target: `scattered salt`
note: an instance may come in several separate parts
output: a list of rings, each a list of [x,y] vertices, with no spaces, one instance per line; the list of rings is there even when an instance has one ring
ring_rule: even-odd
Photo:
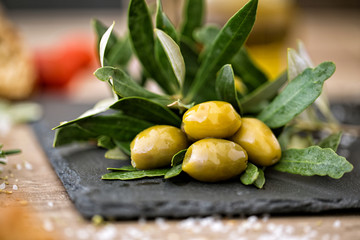
[[[340,228],[341,226],[341,221],[339,220],[335,220],[333,224],[333,227],[336,228]]]
[[[13,186],[13,190],[18,190],[18,186],[14,184]]]
[[[0,166],[0,172],[3,172],[4,169],[3,166]]]
[[[17,163],[15,166],[15,167],[17,170],[21,170],[22,168],[21,164]]]
[[[78,239],[88,239],[90,236],[90,234],[87,230],[83,229],[79,229],[78,231],[77,229],[76,235]]]
[[[52,208],[54,205],[52,201],[48,201],[50,202],[47,202],[47,205]]]
[[[109,225],[107,226],[106,226],[99,231],[98,231],[96,235],[96,239],[108,240],[115,239],[117,233],[116,229],[113,225]]]
[[[167,230],[169,227],[170,226],[166,223],[164,218],[156,218],[155,221],[156,225],[162,230]]]
[[[145,225],[147,221],[146,222],[146,218],[142,217],[138,219],[138,224],[141,225]]]
[[[31,164],[29,162],[25,161],[24,163],[24,167],[28,170],[32,170],[33,168]]]
[[[134,227],[130,227],[126,229],[125,233],[131,237],[136,238],[134,239],[139,239],[143,237],[144,235],[140,230]]]
[[[4,190],[6,186],[4,181],[1,185],[0,183],[0,189],[3,190]]]
[[[263,223],[264,222],[268,222],[270,218],[270,215],[268,214],[264,214],[262,218]]]
[[[44,220],[43,225],[44,230],[50,232],[54,230],[54,227],[52,223],[49,219],[45,219],[47,220]]]

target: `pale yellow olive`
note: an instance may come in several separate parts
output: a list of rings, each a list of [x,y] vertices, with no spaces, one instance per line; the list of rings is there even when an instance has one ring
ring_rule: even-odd
[[[229,140],[209,138],[200,140],[192,144],[188,149],[185,155],[182,166],[182,170],[195,179],[205,182],[214,182],[226,180],[238,175],[246,169],[248,158],[246,151],[239,145]]]
[[[133,140],[130,145],[131,155],[131,162],[132,166],[138,169],[153,169],[168,166],[170,166],[173,155],[182,150],[187,148],[188,144],[186,136],[181,130],[177,128],[172,126],[162,125],[157,125],[146,129],[139,133]]]
[[[195,140],[206,138],[226,138],[231,136],[240,128],[241,124],[241,117],[235,110],[230,103],[225,102],[221,101],[209,101],[194,106],[185,112],[183,116],[183,123],[182,127],[184,131],[190,139]]]
[[[249,157],[249,161],[257,165],[262,166],[270,166],[278,162],[281,156],[281,148],[279,143],[277,139],[271,130],[266,124],[259,120],[255,118],[247,118],[243,117],[242,120],[242,126],[235,134],[231,139],[233,141],[242,146],[247,152]]]

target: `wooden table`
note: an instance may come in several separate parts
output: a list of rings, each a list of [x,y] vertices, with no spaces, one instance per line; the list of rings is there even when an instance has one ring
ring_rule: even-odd
[[[200,219],[168,220],[163,219],[116,222],[97,225],[83,219],[76,210],[48,161],[31,128],[27,125],[18,125],[13,127],[8,135],[0,137],[0,143],[4,143],[5,149],[21,148],[23,152],[19,155],[9,157],[9,162],[0,177],[8,177],[8,180],[0,180],[0,184],[5,181],[9,183],[5,188],[13,193],[0,193],[0,239],[172,239],[282,239],[335,239],[359,239],[360,233],[360,218],[358,213],[351,213],[303,216],[254,216],[238,219],[220,219],[213,217]],[[328,85],[328,91],[331,99],[350,99],[358,101],[360,97],[360,49],[360,36],[358,11],[341,13],[327,12],[309,12],[303,13],[293,34],[297,37],[301,37],[307,45],[317,63],[328,59],[336,61],[338,68],[333,80]],[[14,184],[19,190],[12,190]]]
[[[43,235],[55,239],[189,239],[281,239],[327,239],[357,239],[360,235],[360,215],[351,213],[304,216],[251,216],[235,219],[220,219],[213,217],[198,219],[191,218],[180,220],[166,220],[162,219],[115,222],[98,225],[94,224],[96,219],[92,222],[83,219],[74,207],[61,183],[48,161],[31,128],[27,125],[19,125],[14,127],[6,138],[0,136],[0,141],[9,149],[21,147],[23,153],[9,157],[9,162],[1,175],[3,177],[8,176],[9,185],[6,186],[6,190],[10,190],[11,194],[0,193],[0,223],[5,220],[8,224],[12,216],[17,215],[11,225],[0,231],[0,238],[6,232],[8,239],[15,233],[26,232],[27,227],[30,223],[36,229],[28,230],[33,234],[37,231],[41,231]],[[19,217],[26,215],[24,224],[19,223]],[[14,184],[18,186],[18,190],[12,190]]]

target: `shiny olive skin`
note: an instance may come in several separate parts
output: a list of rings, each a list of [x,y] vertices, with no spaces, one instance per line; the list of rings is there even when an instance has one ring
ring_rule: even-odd
[[[173,155],[182,150],[187,148],[188,144],[187,138],[185,134],[179,129],[175,127],[166,125],[157,125],[146,129],[139,133],[133,140],[130,145],[131,155],[131,162],[132,166],[138,169],[152,169],[170,166]]]
[[[182,170],[195,179],[204,182],[215,182],[227,180],[242,173],[247,167],[248,156],[245,150],[239,145],[229,140],[209,138],[200,140],[192,144],[188,149],[185,155],[182,166]]]
[[[231,139],[233,141],[242,146],[248,153],[249,161],[257,165],[262,166],[270,166],[278,162],[281,157],[281,148],[279,143],[277,139],[271,130],[266,124],[259,120],[255,118],[247,118],[243,117],[242,120],[242,126],[235,134]]]
[[[221,101],[211,101],[198,104],[187,110],[183,116],[182,123],[182,128],[189,138],[193,140],[197,140],[205,138],[226,138],[231,136],[240,128],[241,124],[241,117],[235,110],[230,103],[225,102]]]

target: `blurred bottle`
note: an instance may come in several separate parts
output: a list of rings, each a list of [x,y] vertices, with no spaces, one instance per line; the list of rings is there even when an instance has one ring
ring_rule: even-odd
[[[270,79],[274,78],[286,68],[286,57],[287,47],[285,43],[287,39],[288,33],[291,27],[296,7],[295,0],[259,0],[259,2],[256,21],[252,32],[247,42],[249,52],[261,69],[262,68]],[[207,0],[207,21],[217,23],[221,25],[225,24],[228,19],[248,2],[248,0]]]

